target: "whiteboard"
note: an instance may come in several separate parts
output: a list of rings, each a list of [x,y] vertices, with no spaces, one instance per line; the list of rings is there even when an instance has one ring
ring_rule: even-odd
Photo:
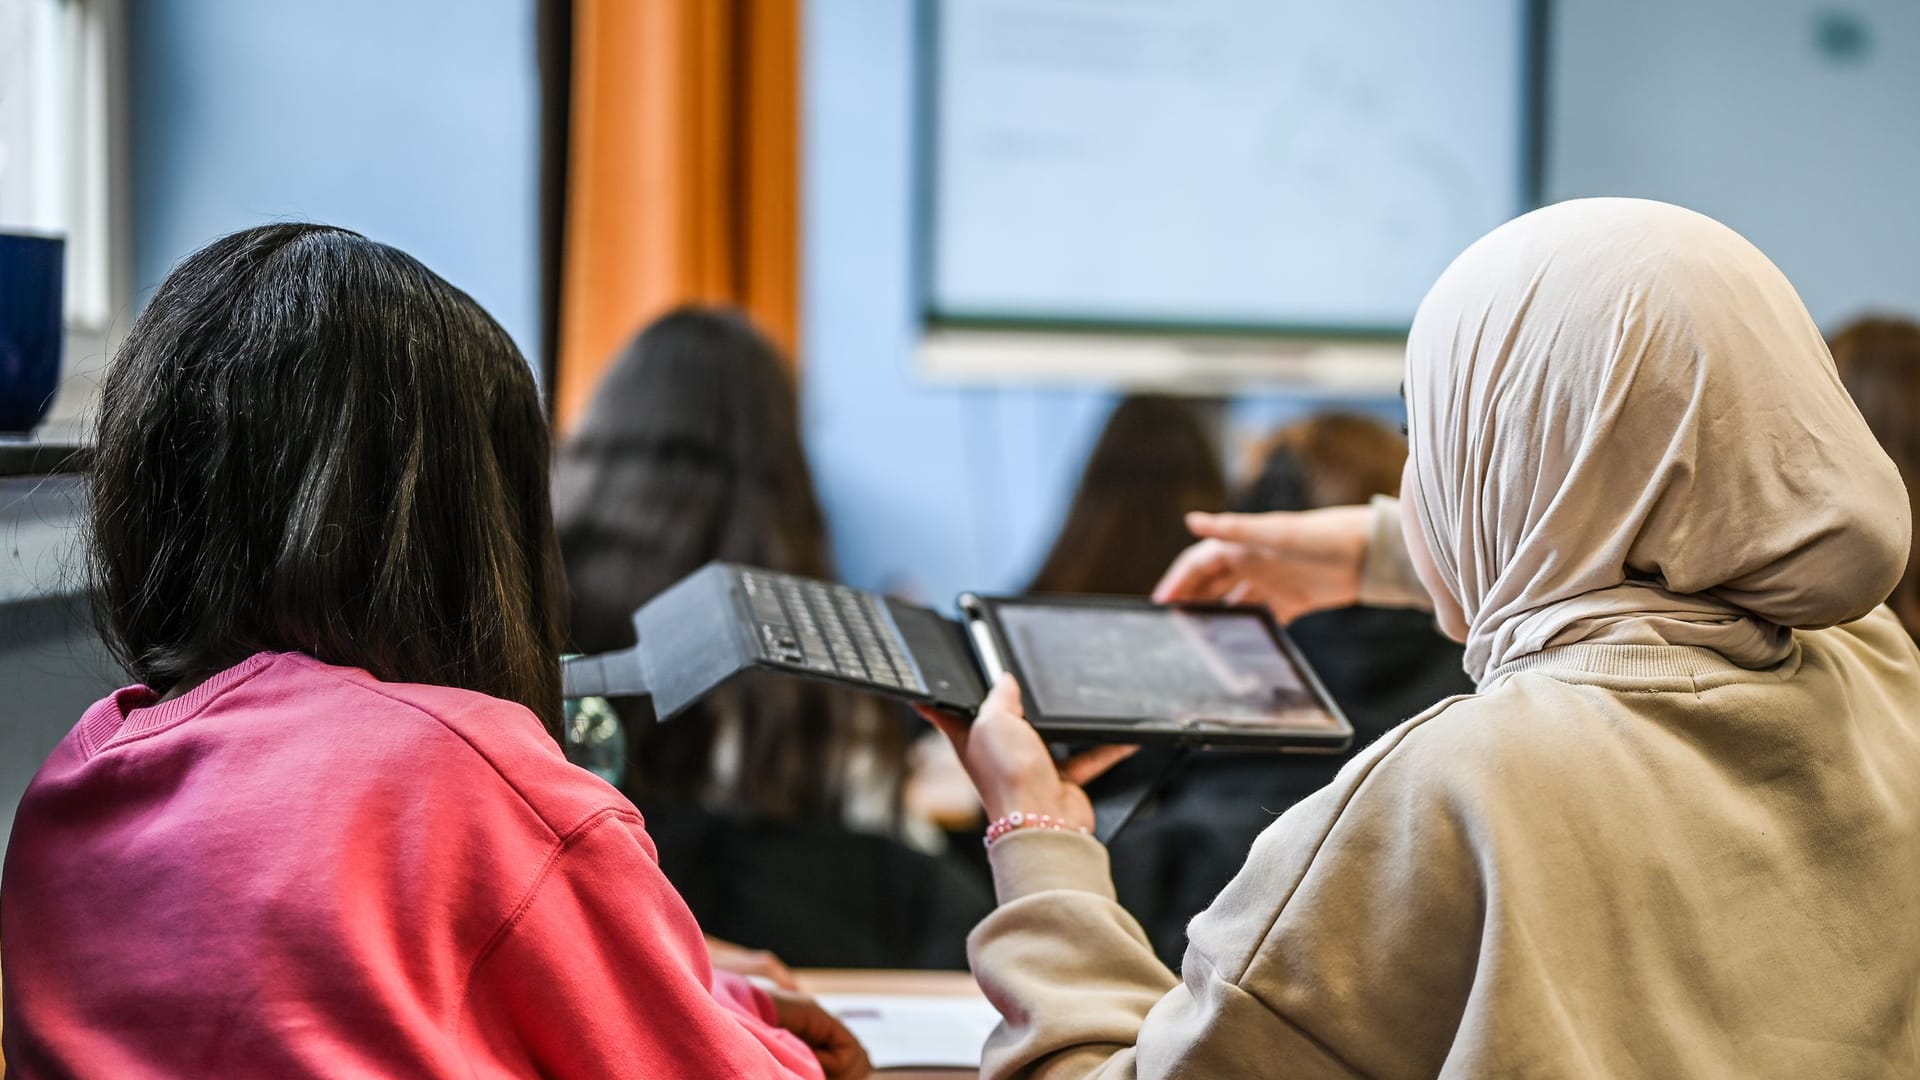
[[[932,321],[1271,331],[1404,331],[1421,296],[1453,256],[1483,232],[1527,208],[1531,197],[1530,4],[1517,0],[935,0],[927,32],[930,133],[925,165],[925,306]]]

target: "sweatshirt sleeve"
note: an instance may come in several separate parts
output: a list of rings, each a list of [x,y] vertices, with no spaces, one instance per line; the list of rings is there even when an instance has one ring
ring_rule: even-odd
[[[1431,611],[1434,604],[1414,569],[1405,543],[1398,500],[1387,496],[1374,496],[1370,503],[1371,519],[1367,552],[1363,562],[1359,600],[1364,604],[1379,607],[1403,607]]]
[[[986,1045],[982,1077],[1057,1080],[1261,1075],[1283,1080],[1351,1080],[1358,1076],[1432,1075],[1438,1069],[1471,982],[1478,903],[1466,843],[1438,806],[1421,794],[1377,790],[1367,781],[1407,729],[1403,727],[1344,768],[1339,778],[1283,815],[1257,841],[1245,867],[1191,927],[1180,980],[1158,964],[1140,929],[1113,900],[1104,848],[1087,837],[1062,833],[1016,832],[994,845],[990,855],[1002,906],[976,929],[968,943],[976,978],[1005,1019]]]
[[[551,1078],[679,1077],[736,1080],[819,1080],[822,1071],[813,1055],[797,1038],[777,1027],[769,998],[748,983],[724,975],[716,979],[693,915],[660,870],[636,814],[615,808],[598,813],[563,837],[539,881],[475,967],[467,991],[476,1029],[467,1033],[503,1061],[523,1057],[532,1072]]]
[[[1005,1019],[986,1044],[982,1078],[1101,1078],[1105,1080],[1150,1076],[1227,1076],[1260,1074],[1272,1063],[1249,1051],[1284,1041],[1284,1025],[1264,1004],[1211,975],[1184,983],[1160,963],[1139,924],[1114,900],[1106,849],[1088,836],[1038,831],[1017,832],[995,843],[990,854],[1001,905],[969,937],[970,958],[978,982]]]

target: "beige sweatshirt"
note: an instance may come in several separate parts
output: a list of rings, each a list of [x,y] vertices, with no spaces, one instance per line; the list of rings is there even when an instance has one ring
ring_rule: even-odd
[[[1192,926],[1181,978],[1159,965],[1139,926],[1114,900],[1105,848],[1077,834],[1018,831],[990,853],[1001,905],[969,939],[974,973],[1007,1020],[987,1045],[985,1076],[1276,1078],[1556,1077],[1873,1078],[1920,1076],[1920,653],[1884,608],[1848,626],[1796,634],[1792,654],[1775,669],[1747,671],[1700,647],[1578,644],[1534,654],[1491,673],[1477,695],[1453,699],[1399,727],[1347,766],[1330,786],[1282,815],[1256,842],[1242,871]],[[1368,596],[1410,598],[1396,530],[1384,523],[1370,559]]]

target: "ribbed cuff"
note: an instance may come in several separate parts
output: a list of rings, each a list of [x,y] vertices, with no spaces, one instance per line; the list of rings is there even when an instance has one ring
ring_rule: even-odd
[[[1107,849],[1091,836],[1065,831],[1031,828],[1014,831],[992,844],[988,850],[998,902],[1004,904],[1031,894],[1064,889],[1089,892],[1110,900],[1115,898]]]
[[[1359,599],[1362,604],[1383,607],[1404,607],[1432,611],[1434,604],[1412,565],[1402,530],[1398,499],[1377,494],[1370,501],[1371,516],[1368,547],[1362,565]]]

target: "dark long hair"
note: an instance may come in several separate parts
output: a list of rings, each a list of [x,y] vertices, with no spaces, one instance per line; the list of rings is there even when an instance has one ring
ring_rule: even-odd
[[[1049,555],[1028,588],[1034,593],[1097,593],[1141,595],[1149,593],[1169,564],[1193,540],[1183,524],[1186,511],[1220,511],[1228,499],[1219,453],[1191,406],[1168,397],[1136,396],[1123,400],[1111,415],[1089,457],[1065,519]]]
[[[582,652],[600,652],[632,644],[631,612],[700,565],[719,558],[812,577],[832,577],[825,527],[800,435],[797,396],[787,366],[773,346],[736,312],[685,307],[661,317],[631,342],[606,374],[576,429],[560,448],[555,485],[556,514],[571,599],[573,645]],[[629,791],[638,801],[699,802],[785,819],[829,814],[843,797],[851,749],[864,745],[879,751],[883,768],[897,773],[901,735],[865,702],[795,680],[754,678],[720,692],[692,712],[662,726],[641,704],[618,704],[629,725]],[[717,745],[738,736],[737,776],[716,788]]]
[[[110,367],[103,386],[92,469],[90,557],[97,620],[116,657],[140,680],[160,692],[210,675],[262,650],[296,650],[330,663],[362,667],[380,679],[461,687],[524,705],[553,733],[559,732],[560,587],[548,496],[549,436],[530,369],[510,338],[473,300],[406,254],[345,230],[310,224],[274,224],[225,236],[185,259],[161,284]]]
[[[1838,371],[1873,433],[1896,465],[1907,487],[1916,525],[1920,527],[1920,325],[1908,320],[1883,317],[1860,319],[1839,332],[1829,343]],[[1916,641],[1920,641],[1920,533],[1917,534],[1906,572],[1887,601]]]

